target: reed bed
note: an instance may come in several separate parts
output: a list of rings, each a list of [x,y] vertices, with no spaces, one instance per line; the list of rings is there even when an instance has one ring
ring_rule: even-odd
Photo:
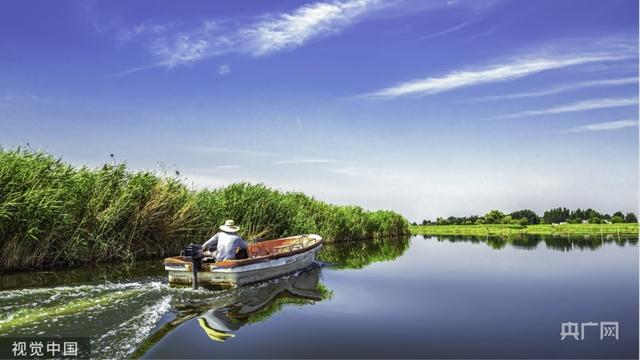
[[[104,165],[100,168],[74,167],[44,152],[0,149],[0,269],[46,268],[107,261],[122,261],[176,255],[188,242],[202,242],[216,231],[218,226],[227,218],[232,218],[243,227],[242,234],[246,239],[262,238],[266,239],[304,233],[318,233],[330,242],[344,241],[405,234],[409,232],[408,222],[400,215],[391,211],[368,211],[356,206],[338,206],[325,203],[298,192],[283,192],[271,189],[261,184],[236,183],[226,187],[210,190],[193,190],[184,185],[179,178],[162,176],[150,171],[134,172],[128,171],[125,164]]]

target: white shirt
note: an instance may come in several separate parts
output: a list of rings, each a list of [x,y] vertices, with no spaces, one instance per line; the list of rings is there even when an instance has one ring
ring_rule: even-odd
[[[247,245],[243,239],[238,235],[234,233],[218,232],[202,245],[204,250],[208,247],[217,247],[216,261],[221,261],[229,259],[235,259],[236,252],[238,248],[243,249],[247,249]]]

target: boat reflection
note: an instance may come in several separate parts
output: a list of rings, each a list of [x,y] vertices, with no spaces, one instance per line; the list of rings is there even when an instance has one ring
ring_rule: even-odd
[[[298,275],[282,278],[259,285],[249,291],[240,291],[222,303],[215,301],[207,305],[208,309],[199,315],[198,322],[209,338],[216,341],[224,341],[235,336],[234,332],[238,330],[244,325],[265,320],[282,309],[284,305],[291,304],[302,305],[311,304],[330,297],[331,293],[319,282],[320,268],[315,268]]]
[[[248,324],[264,321],[288,305],[296,305],[300,306],[312,304],[329,298],[334,294],[319,281],[321,268],[317,266],[305,271],[279,278],[247,286],[219,291],[200,291],[187,297],[186,301],[172,304],[177,317],[156,330],[144,343],[140,345],[132,355],[133,358],[140,357],[166,336],[181,325],[191,320],[197,321],[200,327],[209,339],[218,342],[226,341],[234,337],[239,329]],[[194,301],[197,296],[200,300]]]

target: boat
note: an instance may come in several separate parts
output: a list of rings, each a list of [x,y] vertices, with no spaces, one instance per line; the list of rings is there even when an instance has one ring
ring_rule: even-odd
[[[323,240],[319,235],[310,234],[296,236],[264,241],[248,244],[247,258],[243,259],[226,260],[218,262],[205,258],[201,261],[194,261],[194,257],[183,255],[166,258],[163,265],[168,272],[169,282],[173,284],[196,284],[226,287],[233,287],[257,282],[274,278],[308,268],[314,263],[316,254],[320,250]],[[194,283],[194,273],[197,277]]]

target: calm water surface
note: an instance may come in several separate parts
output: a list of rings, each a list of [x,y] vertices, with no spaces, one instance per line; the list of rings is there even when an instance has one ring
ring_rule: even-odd
[[[435,237],[417,237],[373,242],[356,242],[339,246],[326,246],[321,253],[322,263],[311,270],[255,285],[229,290],[193,290],[168,286],[159,261],[140,264],[132,268],[104,267],[89,270],[5,275],[0,276],[0,338],[12,335],[51,336],[91,336],[93,355],[97,357],[193,358],[298,358],[302,357],[407,358],[515,358],[638,358],[638,258],[637,237],[584,238],[528,237],[511,238]],[[619,339],[609,338],[600,339],[600,327],[586,327],[584,340],[560,339],[561,323],[566,322],[585,322],[619,321]]]

